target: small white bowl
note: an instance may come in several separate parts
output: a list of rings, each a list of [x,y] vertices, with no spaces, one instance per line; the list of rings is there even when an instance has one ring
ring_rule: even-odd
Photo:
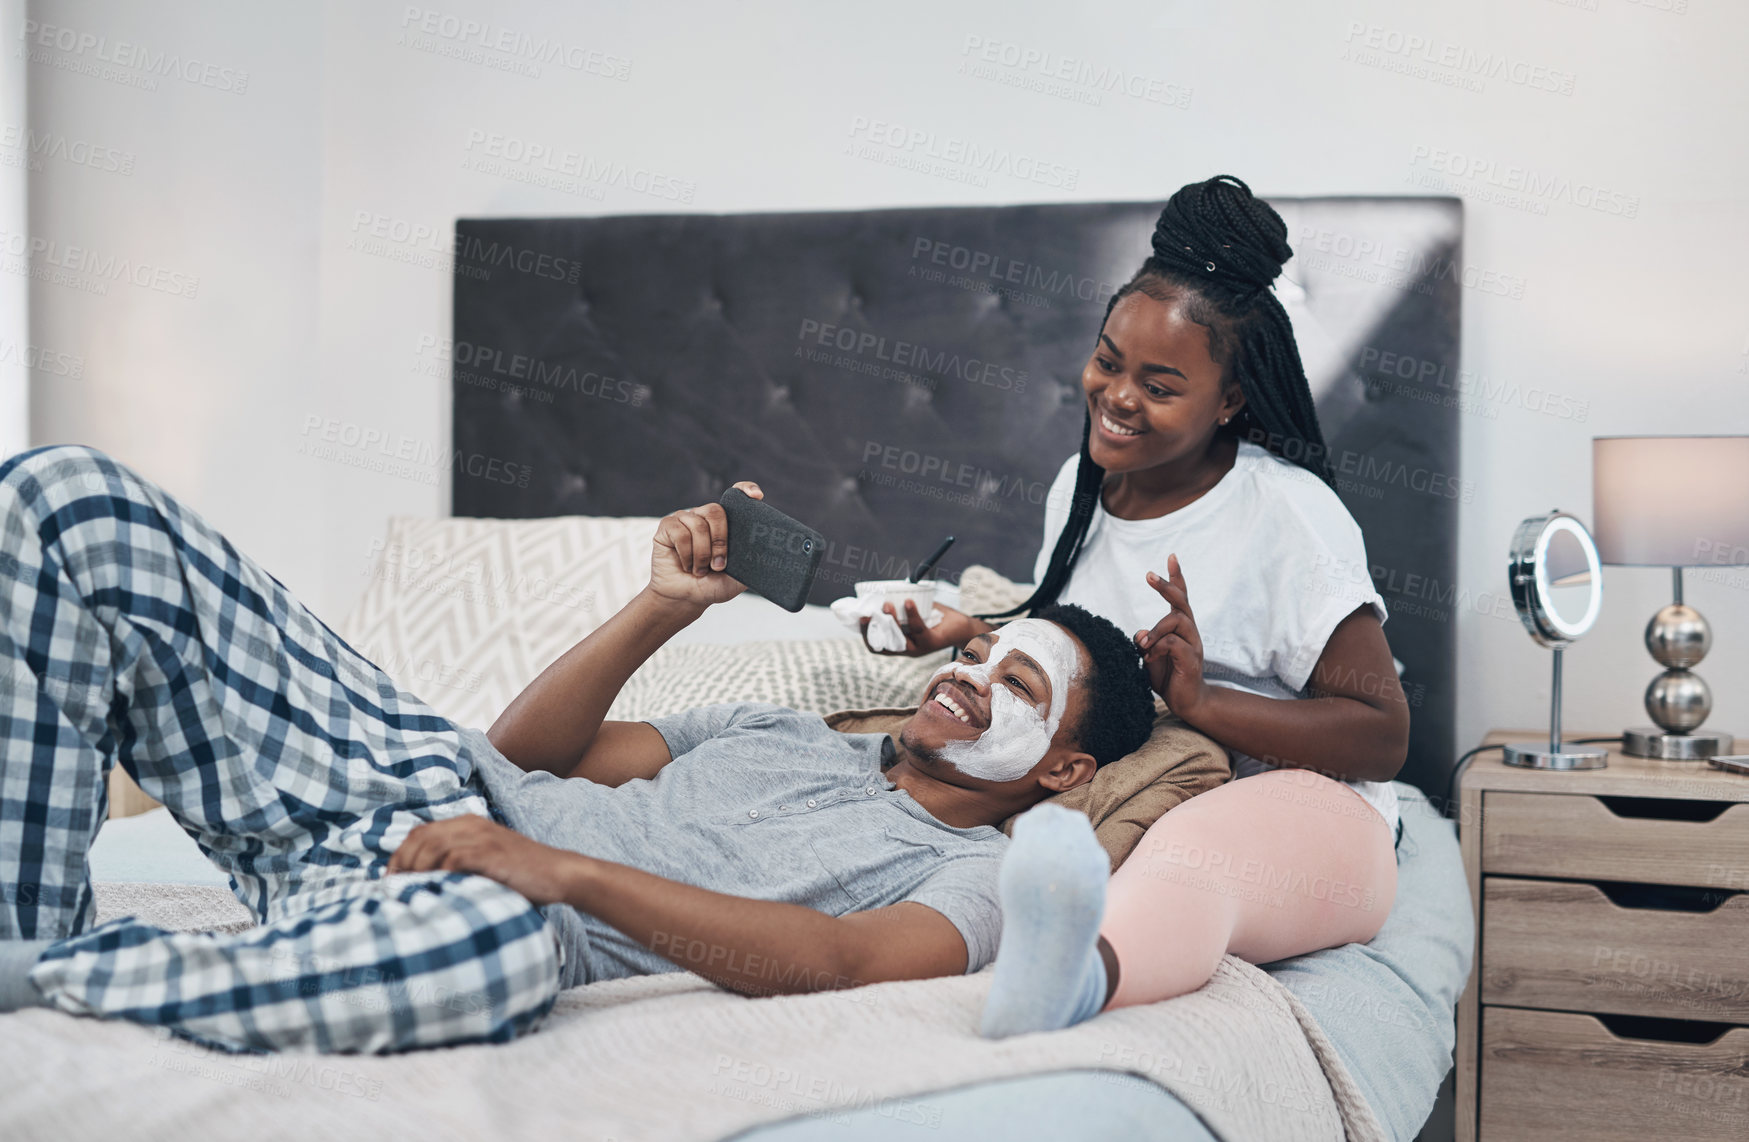
[[[859,581],[853,586],[858,599],[881,595],[883,603],[891,603],[899,619],[906,619],[905,603],[913,600],[926,624],[934,609],[934,602],[937,591],[936,583],[930,580],[914,583],[907,580]]]

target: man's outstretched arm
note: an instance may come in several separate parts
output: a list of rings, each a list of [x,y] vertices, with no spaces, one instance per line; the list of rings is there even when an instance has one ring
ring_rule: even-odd
[[[580,776],[614,786],[632,778],[651,777],[671,760],[664,738],[645,723],[604,722],[605,714],[631,675],[660,647],[714,603],[728,600],[746,588],[723,572],[728,544],[727,519],[719,503],[666,515],[659,523],[653,540],[651,578],[644,590],[599,628],[550,665],[509,704],[486,736],[505,757],[525,771],[543,770],[563,777]],[[763,498],[756,484],[743,482],[734,485],[755,498]]]
[[[837,918],[804,906],[744,898],[708,891],[625,866],[546,846],[480,817],[464,817],[419,826],[390,859],[390,873],[439,869],[482,874],[514,888],[536,904],[564,903],[601,919],[658,954],[729,989],[752,995],[790,994],[963,973],[967,965],[967,945],[954,924],[941,913],[915,901]]]

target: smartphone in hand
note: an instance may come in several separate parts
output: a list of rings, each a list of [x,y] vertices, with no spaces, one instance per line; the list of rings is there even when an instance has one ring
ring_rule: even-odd
[[[761,500],[757,500],[732,487],[720,499],[728,521],[728,544],[725,573],[791,613],[799,611],[806,602],[826,547],[824,536]]]

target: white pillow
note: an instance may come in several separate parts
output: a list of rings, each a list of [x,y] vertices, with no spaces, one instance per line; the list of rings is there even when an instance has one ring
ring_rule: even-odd
[[[336,628],[352,646],[444,716],[463,725],[485,728],[541,670],[612,616],[648,583],[651,546],[658,518],[569,516],[530,520],[392,517],[385,540],[377,546],[363,598]]]

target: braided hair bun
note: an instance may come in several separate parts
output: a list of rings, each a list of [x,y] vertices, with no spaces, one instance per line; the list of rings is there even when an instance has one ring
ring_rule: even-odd
[[[1278,277],[1284,264],[1292,255],[1285,223],[1274,209],[1254,196],[1247,184],[1232,175],[1218,175],[1203,182],[1188,184],[1175,193],[1162,210],[1152,238],[1154,259],[1165,270],[1205,283],[1224,300],[1242,307],[1249,304]]]

